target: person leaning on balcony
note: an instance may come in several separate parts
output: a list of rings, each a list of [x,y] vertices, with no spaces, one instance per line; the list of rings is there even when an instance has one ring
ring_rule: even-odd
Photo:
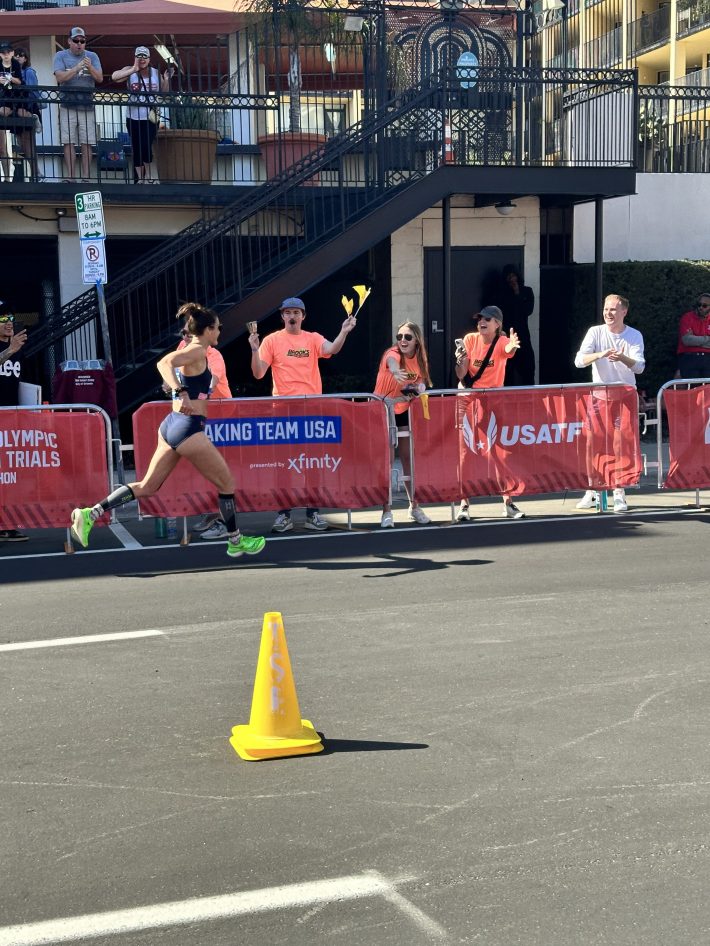
[[[86,36],[82,27],[73,27],[69,34],[69,49],[60,51],[54,56],[53,71],[60,89],[60,140],[63,146],[67,180],[71,182],[75,177],[76,144],[80,146],[82,180],[89,181],[92,151],[96,143],[96,124],[93,101],[93,91],[97,83],[103,82],[103,73],[99,57],[86,49]]]
[[[42,107],[41,96],[36,88],[39,84],[37,73],[31,65],[27,49],[23,47],[17,47],[14,51],[15,60],[20,64],[22,80],[22,90],[19,96],[20,100],[18,104],[17,115],[24,118],[34,117],[34,127],[30,129],[22,129],[18,135],[24,157],[30,165],[32,181],[36,182],[41,180],[38,163],[35,135],[41,128],[41,111]]]
[[[682,314],[679,325],[679,333],[677,350],[679,378],[710,378],[710,293],[700,293],[694,308]]]
[[[272,371],[272,393],[274,397],[322,394],[322,385],[318,360],[338,353],[343,346],[347,336],[356,327],[356,319],[350,316],[343,322],[339,333],[331,343],[318,333],[304,332],[302,326],[305,316],[305,305],[300,298],[290,297],[281,302],[280,313],[285,328],[268,335],[260,345],[258,332],[251,333],[248,340],[252,350],[251,363],[253,375],[257,380],[264,377],[270,367]],[[326,531],[329,523],[320,515],[318,508],[308,507],[306,511],[305,528],[314,531]],[[290,509],[280,509],[272,527],[272,531],[281,533],[293,530]]]
[[[13,57],[13,45],[8,41],[0,41],[0,125],[2,125],[2,119],[15,116],[17,104],[16,99],[18,87],[22,84],[20,64]],[[10,157],[7,150],[7,136],[4,130],[0,127],[0,162],[4,181],[12,180]]]
[[[155,100],[147,93],[168,92],[173,70],[167,68],[161,76],[156,68],[150,66],[150,50],[145,46],[138,46],[135,50],[133,64],[112,72],[112,81],[119,82],[126,79],[130,94],[126,125],[131,140],[134,168],[134,183],[158,183],[151,169],[153,157],[153,144],[158,130],[158,111],[151,103]]]

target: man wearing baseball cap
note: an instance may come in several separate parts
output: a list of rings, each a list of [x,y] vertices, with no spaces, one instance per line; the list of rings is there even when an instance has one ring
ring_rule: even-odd
[[[473,318],[478,330],[468,334],[463,338],[463,349],[457,349],[455,371],[460,382],[468,375],[469,381],[468,386],[474,388],[492,388],[503,387],[507,360],[515,355],[520,345],[519,337],[514,329],[509,329],[509,337],[503,333],[503,315],[499,307],[493,305],[482,308]],[[524,518],[524,514],[513,502],[509,495],[503,493],[504,517],[517,520]],[[456,521],[466,521],[470,519],[468,498],[463,497]]]
[[[343,322],[339,333],[331,343],[318,333],[303,331],[302,326],[305,319],[305,304],[299,297],[288,297],[279,306],[283,328],[265,337],[260,345],[257,331],[249,334],[249,343],[252,350],[251,365],[254,378],[262,379],[270,367],[272,371],[272,393],[275,397],[322,393],[322,384],[318,362],[318,358],[328,358],[340,351],[348,334],[356,327],[356,319],[350,316]],[[306,508],[305,528],[314,531],[325,531],[329,525],[316,508]],[[290,509],[281,509],[278,514],[272,527],[272,531],[282,533],[293,530]]]
[[[73,181],[75,175],[76,145],[80,145],[82,181],[90,181],[90,168],[93,148],[96,144],[96,125],[93,100],[93,91],[97,83],[103,82],[103,73],[99,57],[86,49],[86,35],[82,27],[72,27],[69,36],[69,48],[58,52],[54,57],[53,70],[60,89],[60,140],[64,149],[64,159],[68,181]]]

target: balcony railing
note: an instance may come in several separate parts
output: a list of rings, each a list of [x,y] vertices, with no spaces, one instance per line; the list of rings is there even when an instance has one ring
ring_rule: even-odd
[[[670,38],[670,6],[665,6],[650,14],[644,14],[638,19],[628,24],[629,55],[634,56],[661,44],[668,42]]]
[[[698,0],[679,0],[677,7],[677,36],[687,35],[696,31],[707,28],[710,24],[710,7],[705,2],[699,3]]]
[[[642,86],[639,90],[640,109],[638,123],[637,164],[638,170],[665,173],[707,173],[710,169],[710,88],[663,84],[654,86]]]
[[[618,27],[613,30],[585,44],[585,61],[603,67],[610,67],[621,61],[622,53],[622,28]]]

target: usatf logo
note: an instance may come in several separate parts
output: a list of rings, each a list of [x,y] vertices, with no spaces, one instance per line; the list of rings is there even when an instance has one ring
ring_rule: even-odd
[[[483,435],[484,423],[476,425],[476,430],[466,414],[462,420],[462,433],[465,444],[472,453],[489,454],[496,443],[504,447],[511,447],[516,445],[529,446],[540,444],[550,444],[571,443],[581,434],[584,427],[582,422],[568,422],[536,425],[526,424],[502,425],[499,432],[497,419],[495,413],[491,412]]]

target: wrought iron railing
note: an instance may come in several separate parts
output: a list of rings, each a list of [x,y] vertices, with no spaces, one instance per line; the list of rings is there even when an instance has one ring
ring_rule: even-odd
[[[664,84],[639,87],[639,112],[637,144],[637,166],[640,171],[663,173],[707,173],[710,169],[710,87],[689,88],[685,85],[673,86]]]

